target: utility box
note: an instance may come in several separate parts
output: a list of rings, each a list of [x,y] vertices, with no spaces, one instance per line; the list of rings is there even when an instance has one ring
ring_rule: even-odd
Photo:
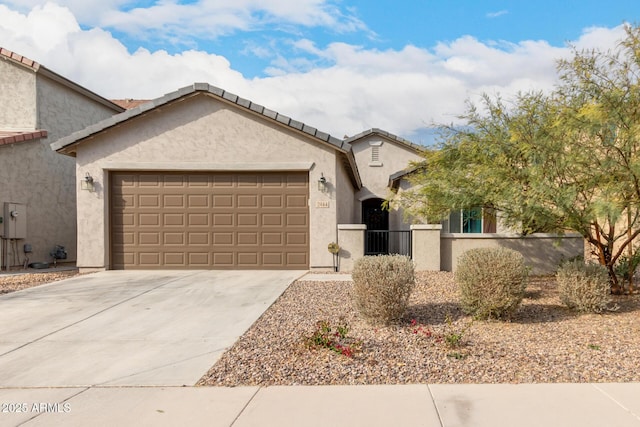
[[[5,202],[3,212],[3,237],[6,239],[25,239],[27,236],[27,212],[26,205],[17,203]]]

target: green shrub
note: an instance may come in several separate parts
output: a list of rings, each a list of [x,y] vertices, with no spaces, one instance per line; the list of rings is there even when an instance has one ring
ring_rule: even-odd
[[[380,256],[367,256],[356,260],[352,274],[354,285],[354,304],[361,316],[371,323],[391,324],[400,320],[405,313],[409,298],[415,286],[414,265],[409,257],[398,255],[384,255]]]
[[[609,295],[610,287],[607,269],[602,265],[591,263],[586,264],[581,261],[574,261],[563,264],[558,271],[556,275],[558,289],[561,302],[571,309],[581,312],[602,312],[606,307],[610,299]]]
[[[524,296],[528,272],[523,256],[519,252],[505,248],[480,248],[467,251],[459,258],[455,278],[460,291],[461,304],[464,311],[479,319],[497,318],[495,319],[509,318],[518,308]]]

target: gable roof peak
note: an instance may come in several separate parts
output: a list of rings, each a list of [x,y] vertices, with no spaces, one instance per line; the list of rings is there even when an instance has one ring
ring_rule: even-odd
[[[44,76],[84,96],[109,108],[115,112],[123,112],[124,108],[103,97],[88,89],[49,69],[35,61],[2,47],[0,47],[0,60],[8,61],[28,69],[39,75]]]
[[[382,129],[378,128],[371,128],[351,137],[345,138],[344,142],[351,144],[354,142],[373,135],[378,135],[386,138],[392,141],[400,144],[418,152],[423,152],[425,149],[425,147],[414,143],[408,140],[391,133]]]

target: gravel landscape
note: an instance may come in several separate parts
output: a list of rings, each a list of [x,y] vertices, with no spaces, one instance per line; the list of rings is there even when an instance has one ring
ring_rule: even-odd
[[[299,281],[294,283],[219,360],[197,384],[206,386],[367,384],[452,383],[640,382],[640,295],[612,297],[611,310],[601,314],[576,314],[560,304],[553,277],[531,278],[523,304],[510,322],[490,321],[473,321],[460,310],[453,274],[445,272],[419,273],[408,312],[402,324],[386,327],[369,325],[358,317],[352,306],[352,282],[336,281]],[[313,335],[319,321],[325,321],[334,327],[345,322],[349,326],[348,339],[355,352],[352,358],[328,349],[308,345],[306,337]]]
[[[10,274],[0,274],[0,295],[3,294],[20,290],[60,280],[74,276],[78,274],[77,268],[72,270],[50,271],[46,272],[36,273]]]

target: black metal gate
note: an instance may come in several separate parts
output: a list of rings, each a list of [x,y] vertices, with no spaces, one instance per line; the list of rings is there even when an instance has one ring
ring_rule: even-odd
[[[381,255],[396,254],[405,255],[411,257],[411,230],[367,230],[365,233],[365,255]]]

